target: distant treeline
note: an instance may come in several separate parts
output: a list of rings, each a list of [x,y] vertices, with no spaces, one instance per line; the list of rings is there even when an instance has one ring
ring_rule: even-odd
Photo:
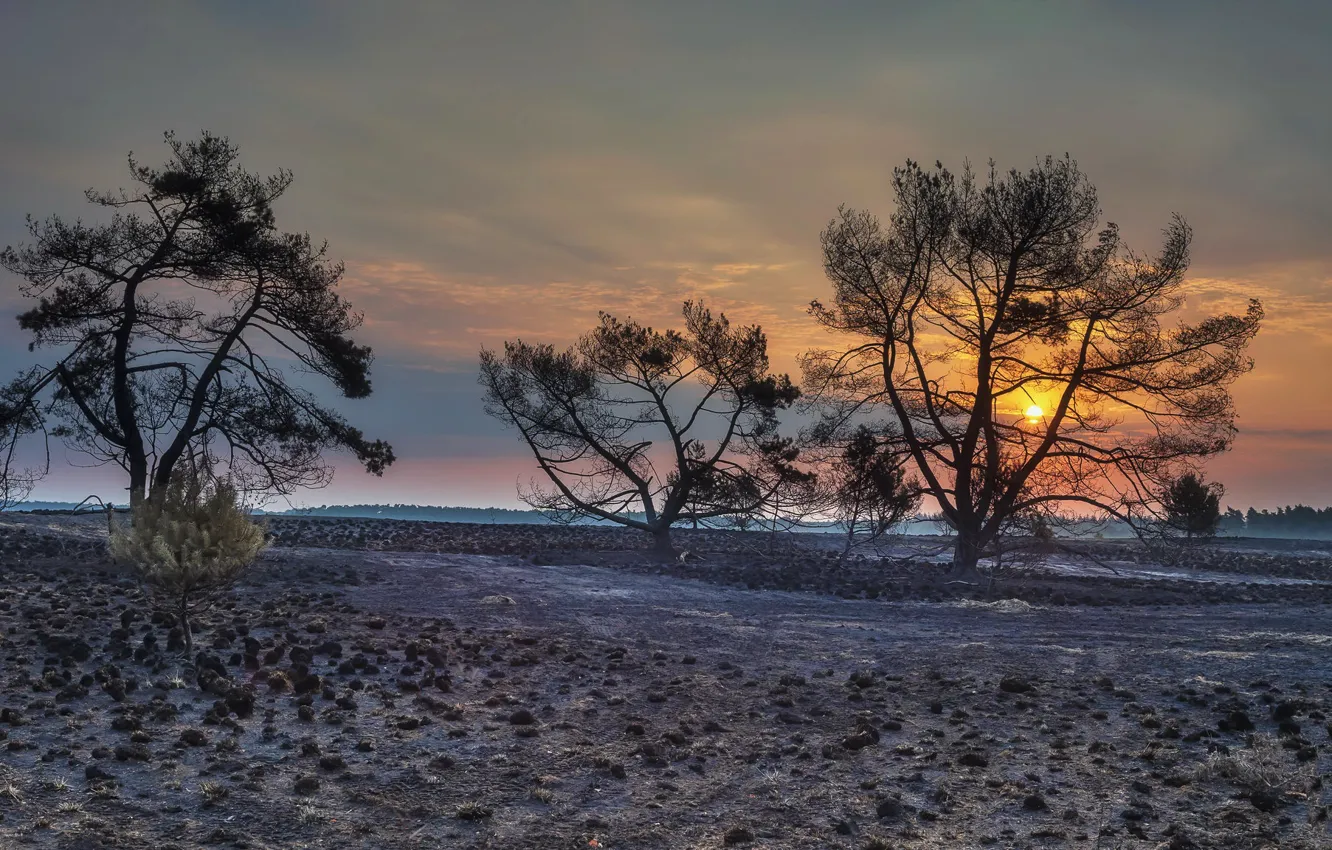
[[[1277,509],[1273,512],[1251,508],[1244,512],[1228,507],[1221,520],[1220,533],[1231,536],[1270,537],[1321,539],[1332,539],[1332,507],[1319,509],[1303,505],[1296,505]]]
[[[82,512],[100,511],[104,509],[103,505],[96,502],[87,502],[81,503],[57,501],[24,501],[3,510],[11,512],[38,513],[69,513],[77,508]],[[128,505],[114,505],[114,509],[122,511],[128,510]]]
[[[376,504],[338,505],[260,512],[268,515],[361,518],[379,518],[441,522],[507,524],[547,524],[551,521],[537,511],[496,508],[455,507],[403,504],[384,505]]]
[[[265,515],[358,518],[383,518],[424,521],[495,524],[549,524],[550,520],[537,511],[499,508],[452,507],[406,504],[361,504],[357,505],[326,505],[277,511],[255,511]],[[1225,536],[1332,539],[1332,507],[1320,509],[1302,505],[1279,508],[1274,511],[1249,509],[1245,513],[1231,507],[1223,514],[1218,531]],[[1102,536],[1109,538],[1130,537],[1133,533],[1120,522],[1074,522],[1057,530],[1061,536],[1085,537]],[[926,514],[904,524],[900,531],[909,534],[948,534],[948,528],[940,515]],[[30,501],[11,507],[11,511],[38,512],[67,512],[77,507],[74,502]],[[809,523],[801,526],[805,531],[838,531],[838,527],[824,523]],[[580,520],[579,524],[594,525],[609,524],[590,520]],[[97,510],[98,506],[85,506],[83,510]]]

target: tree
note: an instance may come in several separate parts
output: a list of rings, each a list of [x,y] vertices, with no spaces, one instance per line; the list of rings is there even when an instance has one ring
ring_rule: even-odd
[[[907,481],[902,457],[892,447],[890,433],[861,423],[851,433],[820,474],[829,495],[829,514],[846,528],[846,539],[841,558],[845,558],[855,546],[872,543],[912,515],[919,506],[921,499],[917,483]]]
[[[745,503],[731,500],[738,510],[720,518],[721,526],[743,531],[762,530],[767,533],[767,553],[770,557],[776,553],[780,541],[791,542],[790,535],[827,512],[829,501],[827,488],[807,453],[795,439],[775,437],[759,445],[747,470],[754,482],[754,491],[767,494],[766,498]]]
[[[1088,509],[1135,522],[1160,515],[1159,489],[1178,469],[1229,448],[1236,430],[1229,384],[1253,367],[1244,352],[1263,318],[1260,303],[1252,301],[1243,315],[1215,315],[1166,327],[1166,318],[1182,306],[1191,233],[1179,216],[1166,228],[1163,251],[1152,260],[1124,250],[1115,224],[1100,229],[1096,192],[1071,159],[1046,158],[1026,173],[989,171],[988,180],[979,181],[968,166],[958,178],[940,165],[928,172],[911,161],[893,173],[897,207],[885,229],[871,214],[843,208],[821,236],[826,272],[833,285],[832,303],[812,302],[811,313],[825,328],[852,338],[845,349],[809,352],[803,362],[807,393],[836,403],[847,415],[886,410],[900,425],[899,451],[909,458],[929,495],[957,532],[951,573],[964,580],[979,580],[975,565],[1010,516],[1043,506]]]
[[[661,552],[671,552],[670,526],[753,512],[781,487],[789,443],[776,436],[777,412],[790,406],[800,393],[787,376],[770,375],[766,339],[759,326],[732,327],[724,315],[715,316],[700,303],[684,302],[685,331],[661,331],[602,313],[599,325],[566,350],[521,342],[505,342],[503,353],[482,349],[480,376],[487,412],[519,432],[555,489],[535,487],[520,495],[535,508],[565,518],[597,518],[648,532]]]
[[[321,459],[325,449],[347,448],[375,475],[394,460],[389,445],[371,440],[289,380],[276,363],[282,358],[333,382],[344,398],[368,397],[371,351],[349,338],[362,320],[335,291],[344,267],[328,260],[326,246],[276,228],[272,204],[292,183],[289,171],[265,179],[241,170],[236,146],[209,133],[185,144],[166,134],[170,158],[160,170],[129,161],[133,191],[85,192],[90,203],[113,212],[108,223],[93,225],[53,218],[28,223],[32,243],[0,252],[0,264],[23,279],[22,292],[39,303],[19,317],[19,326],[32,335],[30,349],[52,347],[62,351],[54,365],[30,370],[9,385],[4,395],[29,413],[40,401],[42,414],[56,420],[51,433],[101,463],[118,463],[129,473],[131,505],[166,487],[180,460],[193,453],[218,458],[255,487],[282,493],[327,482],[330,471]]]
[[[25,436],[41,430],[42,424],[40,413],[25,389],[24,382],[20,380],[8,386],[0,386],[0,510],[5,510],[25,500],[30,494],[35,485],[45,473],[45,469],[17,467],[19,446]],[[44,466],[49,466],[49,458]]]
[[[1205,483],[1196,473],[1188,472],[1169,482],[1158,498],[1164,513],[1162,527],[1166,533],[1181,534],[1190,539],[1197,537],[1209,538],[1215,536],[1221,517],[1220,502],[1225,490],[1219,483]]]
[[[1246,526],[1244,514],[1237,509],[1231,507],[1227,507],[1218,524],[1218,531],[1224,533],[1235,535],[1242,536],[1246,530]]]
[[[113,528],[109,544],[114,559],[131,563],[141,580],[167,601],[180,623],[187,653],[193,651],[191,617],[208,607],[217,593],[230,587],[244,574],[266,545],[264,529],[252,521],[239,504],[236,489],[229,481],[215,479],[207,466],[197,470],[187,463],[176,468],[165,490],[159,490],[133,508],[133,524],[129,531]]]

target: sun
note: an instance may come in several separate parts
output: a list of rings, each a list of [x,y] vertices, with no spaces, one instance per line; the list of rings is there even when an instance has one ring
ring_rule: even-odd
[[[1041,407],[1035,404],[1031,404],[1025,411],[1025,415],[1028,419],[1035,420],[1040,419],[1043,415],[1043,411]]]

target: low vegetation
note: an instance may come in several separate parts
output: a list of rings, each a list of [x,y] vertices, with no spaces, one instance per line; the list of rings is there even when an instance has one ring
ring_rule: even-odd
[[[113,558],[132,566],[137,576],[167,605],[178,621],[185,651],[193,651],[192,616],[209,606],[217,593],[235,584],[267,545],[263,528],[252,520],[240,504],[235,487],[229,481],[213,479],[209,471],[182,466],[173,476],[168,487],[132,510],[129,528],[114,528],[109,540]]]

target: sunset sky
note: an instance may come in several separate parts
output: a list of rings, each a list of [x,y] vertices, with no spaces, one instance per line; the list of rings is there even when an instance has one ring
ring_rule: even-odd
[[[660,325],[676,321],[681,300],[700,296],[738,321],[765,326],[777,368],[794,371],[796,353],[830,341],[804,313],[809,299],[827,296],[817,236],[841,203],[889,215],[891,169],[905,160],[1028,168],[1042,155],[1070,153],[1097,186],[1106,218],[1119,223],[1130,246],[1152,253],[1173,211],[1194,226],[1191,306],[1215,310],[1262,297],[1269,317],[1251,351],[1258,367],[1235,386],[1241,432],[1232,452],[1209,465],[1234,507],[1332,503],[1332,108],[1332,4],[1320,2],[1096,2],[1073,0],[962,2],[689,2],[336,2],[321,0],[81,3],[0,1],[0,246],[24,240],[24,215],[98,216],[81,190],[126,186],[125,153],[153,165],[165,160],[164,129],[189,139],[205,128],[233,139],[250,171],[294,170],[296,182],[278,207],[279,226],[326,240],[348,269],[342,291],[367,318],[358,338],[376,349],[372,398],[338,405],[353,423],[393,443],[400,461],[380,480],[346,463],[328,490],[296,496],[294,504],[378,502],[516,506],[515,481],[536,474],[519,440],[482,414],[476,379],[477,349],[511,338],[567,343],[604,309]],[[67,467],[63,453],[34,498],[79,499],[92,490],[119,498],[120,473]],[[11,317],[25,306],[13,278],[0,271],[0,377],[36,361]]]

